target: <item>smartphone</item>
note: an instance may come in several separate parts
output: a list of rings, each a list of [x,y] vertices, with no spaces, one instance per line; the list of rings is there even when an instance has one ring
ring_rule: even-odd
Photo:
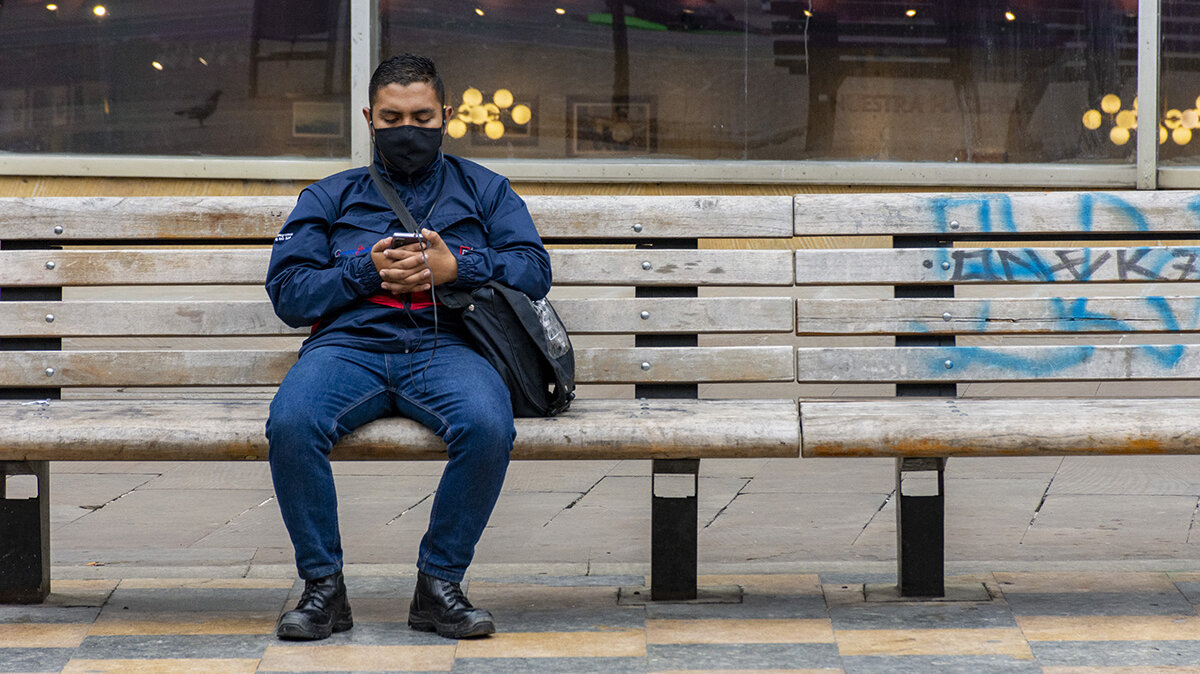
[[[397,248],[416,243],[420,243],[424,246],[426,240],[420,233],[402,232],[392,232],[393,241],[391,247]]]

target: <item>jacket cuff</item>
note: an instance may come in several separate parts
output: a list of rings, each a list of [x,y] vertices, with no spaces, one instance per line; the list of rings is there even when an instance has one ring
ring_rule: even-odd
[[[355,283],[364,295],[372,295],[381,291],[382,280],[369,254],[354,258],[348,271]]]
[[[467,290],[472,290],[483,285],[488,279],[484,278],[484,274],[480,267],[482,260],[481,256],[470,250],[457,256],[457,262],[458,266],[456,279],[447,285],[452,288]]]

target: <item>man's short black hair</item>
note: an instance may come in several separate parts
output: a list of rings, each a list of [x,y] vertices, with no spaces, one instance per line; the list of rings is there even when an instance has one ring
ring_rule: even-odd
[[[369,83],[369,105],[373,108],[379,90],[391,84],[405,86],[418,82],[428,83],[432,86],[441,106],[445,107],[446,101],[444,84],[432,60],[426,57],[409,53],[405,53],[385,59],[375,70]]]

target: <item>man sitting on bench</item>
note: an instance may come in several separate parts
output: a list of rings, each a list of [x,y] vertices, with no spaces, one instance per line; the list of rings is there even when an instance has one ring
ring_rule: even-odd
[[[275,633],[282,639],[322,639],[353,626],[343,576],[336,496],[329,455],[338,438],[377,418],[401,414],[434,430],[447,444],[448,457],[417,558],[418,577],[408,616],[409,627],[455,639],[493,633],[492,615],[469,604],[460,585],[501,489],[515,435],[509,390],[492,366],[468,345],[458,318],[436,304],[436,286],[470,290],[494,279],[536,298],[546,296],[551,282],[550,262],[524,202],[512,191],[506,179],[474,163],[439,151],[453,108],[446,107],[444,86],[431,60],[406,53],[386,60],[372,74],[365,117],[374,143],[373,163],[416,218],[424,240],[392,247],[398,219],[364,167],[339,173],[306,187],[275,241],[265,285],[278,317],[293,327],[314,326],[272,402],[266,430],[274,488],[306,590],[295,608],[281,616]]]

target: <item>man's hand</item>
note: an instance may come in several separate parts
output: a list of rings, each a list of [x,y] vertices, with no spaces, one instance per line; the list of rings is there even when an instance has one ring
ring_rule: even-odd
[[[457,259],[436,232],[424,228],[421,233],[426,239],[426,248],[422,252],[420,244],[411,244],[395,249],[391,248],[392,238],[388,237],[376,243],[371,250],[371,257],[382,281],[382,288],[396,297],[413,292],[427,291],[433,285],[448,283],[457,278]]]

